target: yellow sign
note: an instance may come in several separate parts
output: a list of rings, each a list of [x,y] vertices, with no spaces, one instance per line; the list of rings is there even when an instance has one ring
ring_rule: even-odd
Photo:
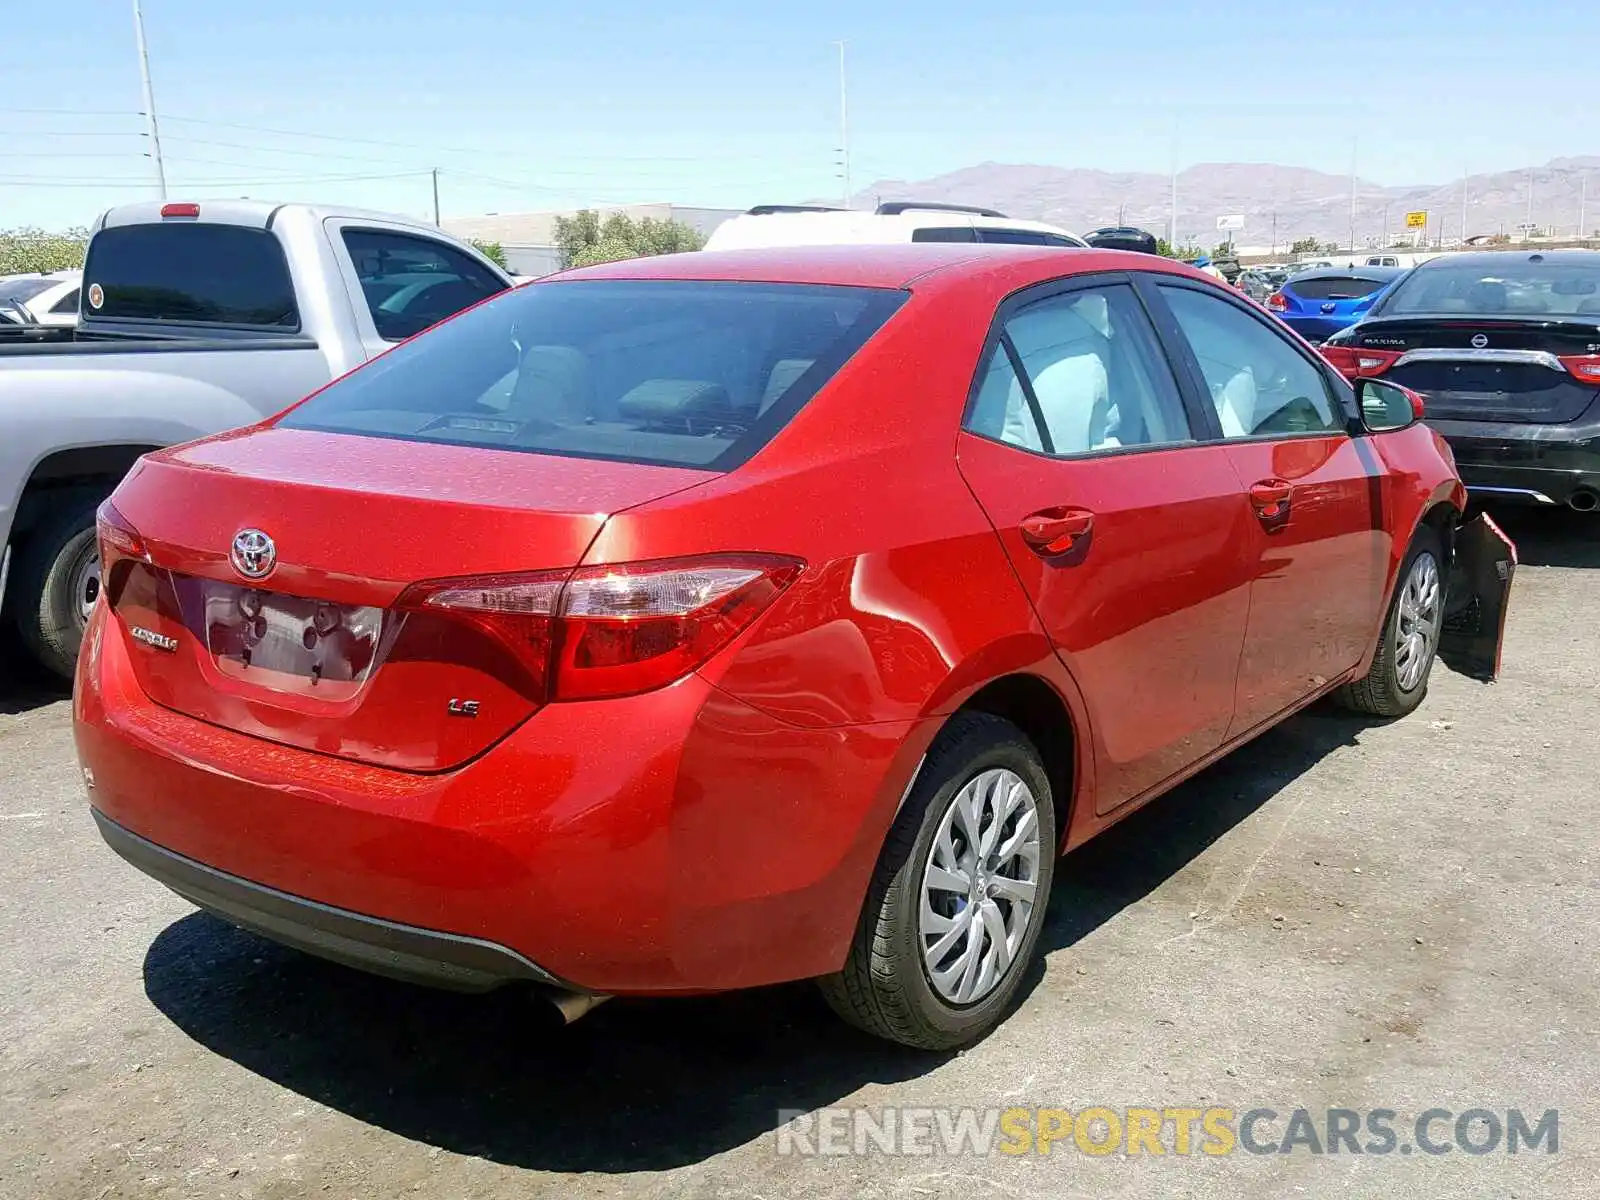
[[[1405,222],[1407,228],[1425,228],[1428,221],[1428,214],[1425,210],[1415,212],[1407,212]]]

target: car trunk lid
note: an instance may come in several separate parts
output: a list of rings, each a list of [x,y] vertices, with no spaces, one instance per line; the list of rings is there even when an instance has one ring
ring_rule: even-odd
[[[1428,416],[1442,419],[1561,424],[1579,419],[1600,394],[1600,387],[1576,377],[1563,361],[1600,354],[1600,325],[1577,321],[1459,317],[1371,318],[1359,326],[1350,345],[1397,356],[1382,376],[1424,395]]]
[[[106,588],[116,631],[127,639],[136,678],[154,702],[210,723],[286,745],[418,772],[451,768],[482,752],[531,715],[542,701],[542,679],[492,631],[406,601],[407,590],[420,581],[570,570],[579,562],[608,515],[715,478],[706,471],[270,428],[216,439],[145,460],[114,495],[112,517],[124,521],[140,552],[107,555]],[[268,539],[275,559],[258,579],[247,573],[264,564]]]

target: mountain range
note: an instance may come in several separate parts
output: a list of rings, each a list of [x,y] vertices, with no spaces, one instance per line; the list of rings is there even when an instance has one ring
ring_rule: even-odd
[[[1516,233],[1526,221],[1555,236],[1576,236],[1581,212],[1590,237],[1600,230],[1600,156],[1554,159],[1540,166],[1472,176],[1447,182],[1386,186],[1357,178],[1354,190],[1356,243],[1362,246],[1386,244],[1404,234],[1407,212],[1428,211],[1427,238],[1460,239],[1465,195],[1467,235]],[[994,207],[1013,217],[1046,221],[1079,232],[1115,224],[1135,225],[1166,236],[1172,205],[1171,175],[987,162],[918,181],[880,180],[852,198],[859,207],[897,198]],[[1217,217],[1243,215],[1245,228],[1233,236],[1240,247],[1281,248],[1305,236],[1347,245],[1351,236],[1352,178],[1299,167],[1257,163],[1203,163],[1186,168],[1177,175],[1177,240],[1210,246],[1228,236],[1217,232]]]

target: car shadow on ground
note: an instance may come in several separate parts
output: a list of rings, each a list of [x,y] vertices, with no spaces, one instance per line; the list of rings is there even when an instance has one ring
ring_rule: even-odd
[[[857,1033],[834,1018],[807,983],[689,1000],[615,1000],[571,1027],[561,1028],[543,1001],[511,991],[476,997],[434,992],[378,979],[277,948],[200,913],[165,928],[148,949],[144,971],[147,996],[182,1030],[217,1054],[307,1098],[410,1139],[511,1165],[554,1171],[653,1171],[698,1162],[773,1131],[781,1109],[807,1110],[837,1102],[868,1083],[891,1083],[922,1076],[950,1056],[905,1050]],[[1258,740],[1063,860],[1044,937],[1046,951],[1070,946],[1152,890],[1335,747],[1353,742],[1363,722],[1319,708]]]
[[[1515,543],[1519,565],[1573,568],[1600,568],[1600,513],[1582,513],[1563,508],[1494,507],[1487,510],[1489,515]]]
[[[0,635],[0,715],[17,715],[67,699],[71,693],[71,684],[47,672],[24,654],[7,635]]]

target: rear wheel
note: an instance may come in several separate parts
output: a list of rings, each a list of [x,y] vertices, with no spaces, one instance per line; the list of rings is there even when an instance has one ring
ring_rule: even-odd
[[[878,1036],[923,1049],[948,1049],[975,1042],[997,1026],[1011,1005],[1035,950],[1049,895],[1057,846],[1051,787],[1035,748],[1015,726],[989,714],[972,713],[955,716],[932,750],[885,843],[844,970],[819,982],[829,1003],[846,1021]]]
[[[101,579],[95,527],[95,506],[67,511],[34,531],[16,558],[12,580],[15,619],[19,634],[34,657],[48,669],[69,680],[72,676],[88,619],[99,594]]]
[[[1426,693],[1443,626],[1445,596],[1444,555],[1438,534],[1429,526],[1419,528],[1402,566],[1372,667],[1364,678],[1339,690],[1338,698],[1347,708],[1370,715],[1396,717],[1409,713],[1420,704]]]

